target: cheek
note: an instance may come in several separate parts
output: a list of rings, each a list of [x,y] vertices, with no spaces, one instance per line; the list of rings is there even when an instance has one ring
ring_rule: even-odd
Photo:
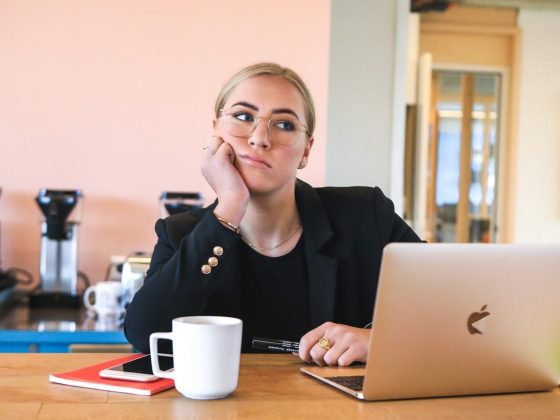
[[[223,130],[221,125],[219,122],[214,129],[213,135],[221,138],[225,143],[229,143],[232,147],[235,153],[237,153],[240,146],[244,144],[247,144],[247,140],[239,137],[232,136]]]
[[[215,124],[214,128],[213,135],[221,137],[222,139],[226,139],[224,138],[228,136],[227,135],[224,131],[223,128],[221,121],[219,121]]]
[[[223,127],[223,122],[220,118],[216,123],[214,127],[214,132],[213,130],[214,135],[221,137],[223,140],[229,143],[236,141],[238,142],[240,139],[232,136],[225,131]]]
[[[283,155],[281,160],[281,164],[276,167],[279,169],[279,174],[283,174],[288,177],[292,177],[297,175],[298,168],[300,164],[303,155],[303,151],[296,150],[287,152]]]
[[[305,151],[305,147],[298,147],[297,149],[293,150],[290,154],[290,158],[294,163],[295,161],[296,166],[299,165],[300,162],[303,156]]]
[[[293,166],[297,169],[301,161],[303,154],[303,152],[295,154],[294,154],[291,159],[292,163],[293,161]]]

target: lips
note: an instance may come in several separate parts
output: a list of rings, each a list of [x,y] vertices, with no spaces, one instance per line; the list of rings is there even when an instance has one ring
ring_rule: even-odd
[[[259,157],[254,155],[242,154],[237,157],[246,163],[252,166],[258,167],[262,167],[271,168],[271,165],[265,160]]]

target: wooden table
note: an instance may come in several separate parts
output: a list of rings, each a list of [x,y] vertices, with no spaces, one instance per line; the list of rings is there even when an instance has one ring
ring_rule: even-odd
[[[506,395],[425,399],[383,402],[362,402],[310,378],[299,372],[300,362],[294,355],[242,355],[238,389],[229,397],[223,400],[199,401],[186,399],[174,389],[149,397],[93,390],[48,383],[48,373],[62,372],[123,356],[120,354],[81,353],[76,354],[0,354],[0,415],[1,419],[20,418],[58,419],[95,418],[209,418],[222,419],[245,418],[361,418],[383,417],[468,418],[560,418],[560,391]]]

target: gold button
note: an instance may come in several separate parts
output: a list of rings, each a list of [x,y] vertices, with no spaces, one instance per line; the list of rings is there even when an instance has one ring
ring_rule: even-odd
[[[208,264],[212,267],[214,267],[218,265],[218,259],[215,257],[210,257],[208,260]]]
[[[205,274],[209,274],[212,270],[212,268],[208,265],[204,264],[201,268],[202,273]]]
[[[219,246],[215,246],[213,249],[213,251],[214,255],[219,256],[223,255],[224,250],[223,249],[223,248]]]

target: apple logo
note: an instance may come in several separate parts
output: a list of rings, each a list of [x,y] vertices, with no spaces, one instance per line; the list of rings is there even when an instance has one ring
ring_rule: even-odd
[[[486,324],[484,319],[491,314],[487,311],[485,311],[488,305],[484,305],[479,312],[474,312],[468,317],[467,324],[468,330],[470,334],[483,334],[486,328]]]

